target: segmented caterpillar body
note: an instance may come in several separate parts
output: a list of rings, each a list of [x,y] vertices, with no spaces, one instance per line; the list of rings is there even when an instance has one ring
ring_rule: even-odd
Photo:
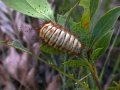
[[[40,35],[39,33],[40,38],[41,38],[49,45],[55,48],[57,48],[62,51],[68,51],[68,52],[73,54],[80,55],[82,47],[81,43],[79,42],[77,38],[68,31],[63,28],[62,27],[51,22],[49,23],[43,25],[43,26],[40,30]]]

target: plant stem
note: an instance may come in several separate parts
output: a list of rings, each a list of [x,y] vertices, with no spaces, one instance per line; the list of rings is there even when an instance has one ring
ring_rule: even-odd
[[[50,66],[57,71],[68,78],[69,78],[74,81],[78,84],[83,88],[86,90],[88,90],[85,85],[78,80],[74,78],[75,77],[68,75],[70,74],[64,73],[64,71],[60,70],[62,69],[57,66],[49,63],[45,60],[41,58],[38,56],[37,56],[33,53],[28,50],[27,51],[24,47],[25,50],[24,51],[22,46],[22,50],[20,47],[17,47],[13,45],[10,43],[11,44],[7,43],[6,45],[11,46],[20,50],[26,52],[30,55],[34,57],[35,59],[40,61],[49,66]]]
[[[86,62],[93,77],[96,82],[97,86],[99,90],[102,90],[102,88],[98,77],[96,67],[95,66],[90,64],[88,61],[89,60],[85,60],[88,62]]]

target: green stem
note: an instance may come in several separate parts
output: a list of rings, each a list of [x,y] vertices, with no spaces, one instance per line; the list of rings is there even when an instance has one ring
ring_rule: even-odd
[[[95,66],[90,64],[87,59],[86,62],[93,77],[96,82],[97,86],[99,90],[102,90],[102,88],[98,77],[96,67]]]
[[[70,74],[65,73],[59,68],[58,67],[58,66],[50,64],[48,62],[37,56],[33,53],[27,50],[23,50],[14,46],[14,45],[8,43],[8,44],[5,45],[11,46],[18,49],[28,53],[29,54],[35,58],[35,59],[40,61],[49,66],[53,68],[61,74],[67,77],[68,78],[69,78],[74,81],[86,90],[88,90],[85,85],[78,80],[74,78],[75,77],[68,75]]]

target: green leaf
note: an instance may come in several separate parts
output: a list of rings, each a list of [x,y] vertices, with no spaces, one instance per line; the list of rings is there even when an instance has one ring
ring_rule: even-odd
[[[98,39],[94,45],[94,47],[95,49],[102,48],[99,52],[97,56],[98,57],[104,53],[109,45],[110,42],[112,37],[113,31],[114,30],[110,31],[110,29],[108,32],[103,35]],[[97,59],[97,58],[96,57],[96,59]]]
[[[88,10],[90,6],[90,0],[80,0],[80,4],[79,5],[83,7],[85,7],[83,8]]]
[[[62,54],[62,52],[58,49],[54,48],[50,46],[45,43],[44,43],[40,46],[40,50],[41,50],[46,53],[51,54]]]
[[[52,11],[50,6],[48,2],[46,1],[48,0],[4,0],[5,4],[6,4],[16,10],[22,13],[33,17],[40,18],[45,20],[49,20],[54,21],[53,15],[53,11]]]
[[[95,26],[92,32],[92,40],[91,38],[92,42],[91,40],[91,46],[103,35],[109,31],[111,31],[114,26],[116,21],[117,21],[117,19],[120,15],[120,7],[117,7],[109,11],[103,16],[102,16]]]
[[[99,58],[100,54],[100,53],[103,48],[98,48],[96,49],[95,49],[91,55],[91,59],[93,62]]]
[[[92,18],[96,12],[97,8],[98,10],[99,0],[90,0],[90,17]]]
[[[84,8],[84,11],[81,22],[86,29],[90,31],[90,0],[80,0],[80,4],[78,4]]]
[[[65,62],[62,64],[68,67],[73,67],[80,68],[80,66],[87,66],[85,59],[84,61],[80,60],[69,60]]]
[[[22,51],[24,51],[30,54],[32,53],[19,42],[21,41],[16,40],[14,41],[12,41],[12,42],[7,45],[9,45],[13,47]]]

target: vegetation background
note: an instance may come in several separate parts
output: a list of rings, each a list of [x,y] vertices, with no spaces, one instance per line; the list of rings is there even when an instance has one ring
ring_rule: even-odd
[[[96,68],[95,72],[90,71],[85,62],[77,57],[72,56],[65,53],[64,54],[58,51],[51,48],[51,49],[45,48],[49,46],[43,44],[39,37],[38,33],[38,29],[42,26],[42,24],[46,22],[46,19],[40,19],[23,14],[11,8],[1,0],[0,1],[0,90],[120,90],[120,17],[118,18],[114,28],[114,31],[111,39],[110,44],[106,51],[101,57],[97,57],[94,63]],[[54,12],[55,21],[58,15],[59,17],[57,22],[62,25],[64,21],[66,28],[73,28],[77,30],[71,32],[75,33],[78,32],[75,24],[79,25],[80,20],[82,20],[82,16],[84,12],[84,9],[76,5],[78,0],[48,0],[48,1]],[[116,6],[120,6],[120,0],[99,0],[98,9],[96,12],[97,14],[95,18],[94,23],[98,21],[98,19],[106,12]],[[86,42],[88,42],[89,34],[82,31],[79,38],[82,38],[82,42],[87,46]],[[89,31],[90,26],[89,18],[87,18],[88,22],[85,24],[85,28],[78,27],[78,29],[85,29]],[[64,20],[66,14],[68,14],[67,20]],[[99,44],[103,44],[104,40],[102,40]],[[68,66],[69,60],[72,60],[69,64]],[[96,71],[98,76],[93,76],[96,75]],[[76,60],[76,64],[73,60]],[[109,17],[108,21],[111,19]],[[40,50],[40,46],[42,47]],[[35,14],[32,15],[35,16]],[[37,18],[37,13],[36,16]],[[110,17],[113,18],[115,17]]]

